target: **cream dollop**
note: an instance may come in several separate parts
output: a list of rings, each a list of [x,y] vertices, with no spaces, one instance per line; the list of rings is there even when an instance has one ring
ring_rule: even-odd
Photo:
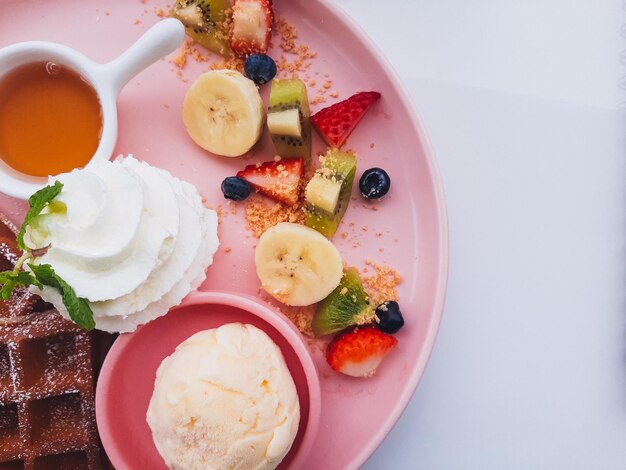
[[[296,387],[279,348],[266,333],[251,325],[231,323],[215,329],[202,331],[193,335],[178,346],[173,354],[163,360],[157,372],[154,390],[147,412],[147,421],[152,431],[154,443],[169,469],[244,469],[267,470],[276,468],[290,449],[297,433],[300,417],[300,410]]]
[[[78,296],[88,299],[94,314],[97,329],[113,332],[131,332],[138,326],[164,314],[204,281],[206,268],[212,264],[213,256],[219,245],[216,213],[205,207],[195,187],[174,177],[170,173],[129,156],[112,161],[98,160],[84,168],[50,178],[50,184],[57,180],[64,184],[55,208],[47,211],[28,229],[25,239],[27,245],[36,248],[50,246],[46,254],[36,259],[35,264],[50,264],[58,275],[74,288]],[[54,304],[63,315],[69,317],[57,290],[45,286],[42,290],[32,288],[45,300]]]

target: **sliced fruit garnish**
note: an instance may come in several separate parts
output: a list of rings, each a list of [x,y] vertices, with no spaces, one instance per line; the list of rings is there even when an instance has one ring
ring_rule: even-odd
[[[285,136],[301,138],[302,134],[302,129],[300,119],[299,110],[295,108],[268,114],[267,122],[271,135],[283,135]]]
[[[386,333],[393,334],[400,330],[404,325],[404,319],[400,310],[399,305],[396,301],[385,301],[378,306],[375,311],[377,319],[375,326],[380,330]]]
[[[212,51],[225,56],[229,55],[230,51],[230,37],[229,33],[230,11],[230,0],[177,0],[174,4],[170,12],[170,16],[178,19],[184,24],[186,32],[194,41]]]
[[[237,54],[243,56],[255,53],[266,53],[269,45],[273,21],[273,12],[271,0],[236,0],[233,9],[233,26],[231,46],[233,51]]]
[[[259,164],[254,164],[246,166],[243,170],[239,171],[236,176],[246,180],[254,188],[261,193],[269,197],[289,205],[295,205],[298,201],[301,180],[304,169],[303,158],[290,158],[277,161],[270,161]]]
[[[272,227],[262,234],[255,250],[255,262],[257,274],[265,291],[284,304],[294,306],[306,306],[311,305],[323,299],[338,285],[342,277],[342,259],[337,249],[331,242],[316,231],[300,224],[284,222]]]
[[[374,310],[364,289],[358,271],[354,268],[347,268],[339,284],[318,306],[312,322],[313,333],[318,337],[334,333],[354,325],[362,325],[370,323],[374,318]]]
[[[359,181],[359,188],[363,197],[367,199],[378,199],[387,194],[391,186],[391,180],[387,172],[380,168],[371,168],[364,171]]]
[[[373,103],[381,97],[380,93],[371,91],[369,92],[360,92],[343,101],[334,104],[321,110],[311,117],[311,122],[329,146],[339,148],[343,145],[345,141]]]
[[[268,113],[268,125],[277,154],[284,157],[303,157],[306,163],[310,161],[311,151],[311,132],[310,111],[306,86],[300,79],[281,79],[272,81]]]
[[[271,81],[275,76],[277,72],[277,67],[275,61],[270,57],[265,54],[252,54],[246,58],[244,65],[244,71],[246,76],[252,80],[258,85],[262,85]]]
[[[228,70],[216,70],[201,74],[188,90],[183,103],[183,120],[190,136],[198,145],[214,154],[231,157],[243,155],[258,141],[263,129],[265,114],[264,106],[256,86],[252,81],[236,71]]]
[[[398,340],[394,337],[384,333],[373,327],[363,327],[338,335],[328,346],[326,358],[329,365],[334,370],[353,377],[372,377],[385,356],[397,345]]]
[[[331,148],[323,159],[321,166],[307,185],[305,193],[307,216],[306,225],[315,229],[329,238],[334,235],[347,209],[356,172],[356,158],[354,154],[339,151]]]

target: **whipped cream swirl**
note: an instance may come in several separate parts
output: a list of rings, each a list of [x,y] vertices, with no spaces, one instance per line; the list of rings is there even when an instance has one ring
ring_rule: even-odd
[[[73,287],[77,295],[88,300],[93,311],[96,328],[111,332],[132,332],[138,326],[163,315],[205,280],[205,270],[212,264],[213,256],[219,245],[216,213],[205,207],[195,186],[173,177],[170,173],[129,156],[112,161],[96,160],[87,167],[50,178],[50,184],[57,180],[63,183],[63,190],[52,205],[27,230],[26,245],[36,248],[50,246],[46,254],[36,259],[35,264],[50,264],[58,275]],[[65,317],[70,318],[58,291],[45,285],[43,289],[30,288],[45,300],[52,303]]]

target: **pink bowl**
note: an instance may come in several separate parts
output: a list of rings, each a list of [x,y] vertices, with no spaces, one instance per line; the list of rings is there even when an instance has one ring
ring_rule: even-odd
[[[116,341],[106,358],[101,371],[96,391],[96,415],[98,428],[104,448],[114,467],[119,469],[146,468],[155,470],[167,468],[154,446],[151,433],[145,418],[158,366],[164,358],[172,353],[177,345],[198,331],[217,327],[226,323],[237,322],[251,324],[265,331],[281,350],[296,385],[301,409],[301,419],[295,442],[279,468],[301,468],[315,440],[320,420],[321,404],[321,393],[317,372],[309,351],[300,334],[282,314],[274,312],[250,297],[230,293],[214,292],[196,292],[189,295],[182,304],[166,315],[142,327],[132,334],[121,335]]]

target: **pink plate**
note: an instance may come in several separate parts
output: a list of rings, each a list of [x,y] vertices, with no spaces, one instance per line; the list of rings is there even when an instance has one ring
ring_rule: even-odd
[[[436,336],[444,301],[448,262],[447,227],[444,198],[434,159],[408,96],[384,58],[354,23],[327,0],[275,0],[275,12],[297,27],[299,43],[308,45],[318,54],[305,74],[317,84],[308,86],[311,99],[328,79],[332,88],[324,95],[328,105],[336,100],[329,95],[337,91],[340,100],[358,91],[378,90],[383,98],[371,109],[348,140],[346,147],[357,151],[359,159],[357,178],[366,167],[384,167],[393,179],[390,193],[377,203],[363,203],[355,186],[353,200],[334,241],[348,265],[374,270],[367,262],[386,264],[396,269],[403,278],[398,294],[407,325],[398,333],[399,347],[387,358],[374,379],[356,380],[330,371],[319,348],[313,347],[310,352],[320,374],[323,407],[321,413],[320,430],[306,463],[300,469],[353,469],[359,467],[383,440],[408,402],[424,370]],[[231,291],[258,296],[259,283],[254,270],[253,250],[256,240],[248,230],[240,205],[225,203],[220,190],[220,181],[248,164],[273,158],[273,146],[266,135],[249,156],[231,159],[215,157],[198,148],[186,134],[181,117],[182,99],[191,82],[209,66],[190,60],[183,72],[184,83],[176,74],[176,67],[167,59],[148,68],[126,86],[119,98],[119,137],[115,154],[130,153],[195,184],[211,206],[222,205],[221,245],[202,290]],[[16,9],[15,2],[0,2],[0,47],[23,40],[48,40],[64,43],[102,63],[113,59],[158,19],[154,8],[164,8],[169,0],[54,0],[25,0]],[[0,195],[0,209],[16,222],[21,222],[26,204]],[[279,38],[274,38],[275,45],[270,54],[280,59]],[[314,151],[324,151],[324,143],[314,135]],[[314,112],[325,104],[317,104]]]
[[[246,296],[226,293],[198,292],[189,295],[183,304],[166,315],[142,327],[134,333],[121,335],[116,341],[108,354],[101,370],[96,393],[96,411],[98,428],[103,444],[112,463],[117,469],[167,469],[153,444],[151,432],[145,419],[158,367],[163,359],[173,353],[177,345],[197,332],[233,322],[251,324],[265,331],[280,348],[296,385],[301,409],[301,419],[298,434],[290,452],[279,468],[301,468],[313,444],[318,428],[321,408],[320,387],[316,369],[301,336],[287,319],[266,306]]]

